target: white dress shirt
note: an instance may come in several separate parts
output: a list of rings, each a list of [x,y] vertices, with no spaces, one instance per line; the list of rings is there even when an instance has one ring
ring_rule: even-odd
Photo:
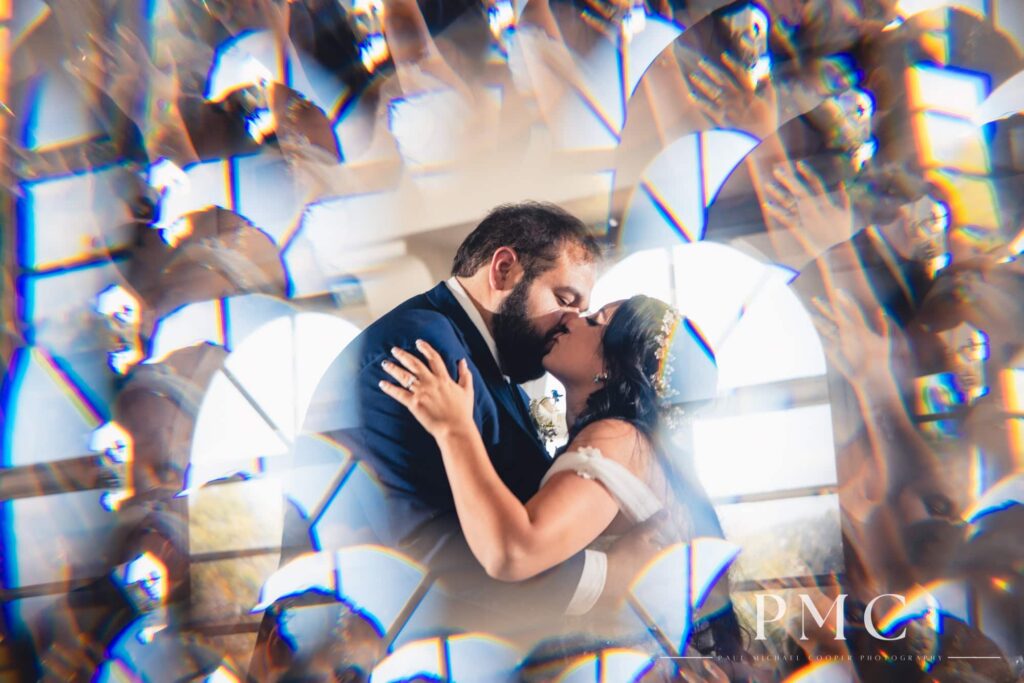
[[[585,553],[583,571],[575,592],[565,612],[567,615],[576,616],[587,613],[595,604],[603,591],[607,576],[607,556],[602,552],[587,549]],[[457,278],[453,276],[445,283],[482,337],[499,367],[496,342],[471,298]],[[506,375],[506,381],[510,381]]]

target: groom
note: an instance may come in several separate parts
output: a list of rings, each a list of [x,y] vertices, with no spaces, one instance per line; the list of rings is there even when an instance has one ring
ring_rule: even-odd
[[[459,529],[452,494],[437,444],[405,408],[378,389],[378,382],[386,377],[380,365],[396,346],[413,352],[416,339],[428,341],[443,356],[453,377],[458,360],[466,358],[475,383],[474,418],[499,476],[523,503],[536,493],[550,461],[529,414],[526,394],[517,384],[542,376],[541,360],[568,319],[587,309],[600,255],[599,247],[581,221],[554,205],[531,202],[497,207],[478,225],[457,250],[450,279],[396,307],[367,328],[342,353],[320,382],[307,418],[306,431],[328,433],[372,469],[384,490],[388,512],[374,524],[379,540],[430,566],[452,599],[496,615],[526,614],[532,620],[587,613],[603,594],[621,598],[632,575],[654,552],[649,529],[633,534],[609,554],[585,551],[531,581],[511,585],[489,579],[471,554]]]

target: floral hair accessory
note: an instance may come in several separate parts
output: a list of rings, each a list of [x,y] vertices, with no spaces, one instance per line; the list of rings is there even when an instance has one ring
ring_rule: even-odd
[[[655,353],[658,363],[656,370],[650,377],[659,405],[662,420],[671,431],[679,427],[685,418],[686,413],[715,399],[717,394],[718,372],[714,353],[699,329],[687,318],[674,308],[668,308],[665,313],[656,337],[657,347]],[[673,377],[673,373],[678,368],[683,369],[685,377]]]
[[[671,349],[674,337],[680,327],[682,316],[678,311],[670,307],[665,311],[660,329],[656,338],[658,346],[655,355],[658,360],[658,366],[655,372],[650,378],[660,401],[666,401],[672,398],[678,393],[671,384],[671,376],[674,369]]]

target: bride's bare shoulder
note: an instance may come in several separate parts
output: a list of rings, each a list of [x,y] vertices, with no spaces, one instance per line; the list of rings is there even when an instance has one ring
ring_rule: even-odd
[[[586,447],[596,448],[606,457],[617,461],[633,470],[645,471],[651,452],[651,445],[643,433],[632,423],[619,419],[603,419],[594,422],[583,428],[569,446],[567,450],[576,450]]]
[[[576,437],[575,442],[597,440],[635,439],[641,436],[641,432],[631,422],[621,419],[607,418],[592,422],[582,429]]]

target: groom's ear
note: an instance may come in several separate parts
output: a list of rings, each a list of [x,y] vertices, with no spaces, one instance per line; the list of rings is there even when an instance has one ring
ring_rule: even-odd
[[[522,266],[514,249],[504,246],[498,248],[493,254],[489,266],[489,282],[492,289],[496,291],[509,291],[518,283],[523,273]]]

